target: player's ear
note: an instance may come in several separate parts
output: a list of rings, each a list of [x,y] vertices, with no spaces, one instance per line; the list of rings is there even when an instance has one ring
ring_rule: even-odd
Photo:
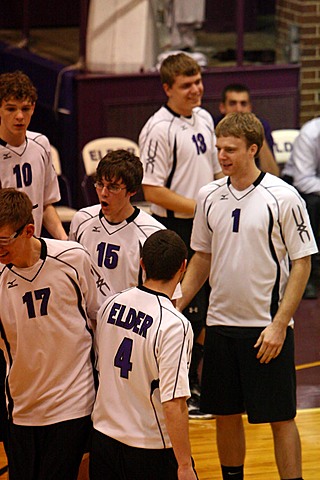
[[[127,192],[127,195],[131,198],[133,196],[138,192],[136,191],[132,192]]]
[[[258,147],[257,144],[252,144],[249,148],[250,152],[252,153],[253,157],[255,157],[258,151]]]
[[[162,85],[165,93],[169,98],[170,96],[171,87],[166,83],[165,83]]]
[[[187,259],[185,259],[182,263],[180,269],[182,274],[183,273],[186,271],[187,267]]]
[[[34,224],[30,224],[32,223],[28,224],[27,224],[25,228],[25,233],[27,238],[29,238],[33,237],[35,231],[35,227]]]
[[[144,271],[145,271],[145,267],[143,261],[142,257],[141,259],[140,257],[140,265],[143,270]]]

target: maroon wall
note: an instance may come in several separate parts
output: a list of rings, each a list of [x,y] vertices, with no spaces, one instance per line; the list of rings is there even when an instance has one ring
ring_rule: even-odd
[[[150,115],[164,103],[166,98],[163,92],[158,73],[150,74],[136,74],[120,76],[116,75],[104,75],[82,74],[75,77],[78,114],[78,145],[80,150],[89,140],[102,136],[125,136],[136,141],[142,127]],[[214,115],[218,113],[218,106],[222,89],[229,83],[239,82],[247,84],[250,88],[255,112],[260,116],[267,119],[273,129],[298,127],[299,91],[299,65],[270,65],[261,67],[223,68],[213,68],[203,73],[203,79],[205,91],[202,105]]]
[[[80,8],[81,0],[51,0],[47,1],[39,0],[1,0],[0,28],[5,29],[9,28],[14,29],[22,29],[23,25],[24,15],[28,22],[28,27],[56,27],[79,26],[80,20]]]
[[[146,121],[166,100],[157,72],[148,74],[114,75],[81,74],[75,75],[75,90],[78,122],[77,126],[78,138],[79,166],[75,169],[78,173],[78,184],[80,185],[83,172],[80,153],[84,145],[89,141],[98,137],[111,136],[123,136],[137,141],[141,129]],[[255,114],[269,121],[272,129],[285,128],[298,128],[299,122],[299,65],[269,65],[259,67],[248,67],[213,68],[203,73],[203,79],[205,90],[202,106],[214,115],[218,114],[218,106],[222,89],[229,83],[246,83],[250,88]]]

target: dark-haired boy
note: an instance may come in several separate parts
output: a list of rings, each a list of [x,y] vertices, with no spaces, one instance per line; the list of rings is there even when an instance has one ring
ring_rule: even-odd
[[[66,240],[67,235],[52,204],[60,200],[60,192],[57,177],[52,164],[49,140],[44,135],[27,130],[34,112],[37,98],[37,92],[29,77],[20,71],[9,73],[0,74],[0,188],[12,187],[26,192],[33,204],[34,209],[33,213],[35,222],[35,234],[40,237],[42,224],[52,237],[57,239]]]
[[[90,464],[90,479],[102,480],[108,477],[135,480],[145,478],[157,480],[195,480],[197,476],[194,470],[188,434],[188,411],[186,400],[190,395],[188,372],[191,354],[193,334],[189,321],[173,307],[171,300],[174,291],[186,268],[187,249],[181,238],[173,231],[161,230],[151,235],[145,242],[142,251],[141,265],[145,271],[146,279],[143,285],[129,289],[110,298],[100,308],[97,319],[96,341],[97,365],[100,381],[92,418],[94,426]]]

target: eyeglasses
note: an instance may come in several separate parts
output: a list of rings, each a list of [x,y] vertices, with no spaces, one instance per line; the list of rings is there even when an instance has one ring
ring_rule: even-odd
[[[112,194],[116,194],[120,193],[121,190],[124,190],[128,187],[120,187],[119,185],[115,184],[110,184],[106,185],[103,183],[98,181],[94,183],[94,185],[96,189],[101,191],[105,188]]]
[[[1,246],[5,246],[10,244],[14,242],[17,237],[23,232],[23,230],[25,227],[29,222],[24,224],[16,230],[13,234],[8,237],[0,237],[0,244]]]

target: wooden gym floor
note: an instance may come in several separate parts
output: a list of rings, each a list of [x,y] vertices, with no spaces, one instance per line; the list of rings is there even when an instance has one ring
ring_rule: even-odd
[[[302,300],[295,317],[296,360],[297,370],[297,394],[298,406],[297,423],[301,437],[303,462],[303,472],[304,480],[320,479],[320,321],[319,317],[320,307],[320,298],[316,300]],[[278,476],[274,459],[271,429],[268,424],[256,425],[250,425],[244,416],[247,445],[247,453],[245,467],[245,480],[278,480]],[[191,420],[190,425],[190,434],[193,454],[198,474],[200,480],[216,480],[221,479],[219,462],[215,442],[215,420]],[[0,470],[6,463],[6,458],[0,443]],[[0,480],[7,480],[7,474],[0,475]]]

